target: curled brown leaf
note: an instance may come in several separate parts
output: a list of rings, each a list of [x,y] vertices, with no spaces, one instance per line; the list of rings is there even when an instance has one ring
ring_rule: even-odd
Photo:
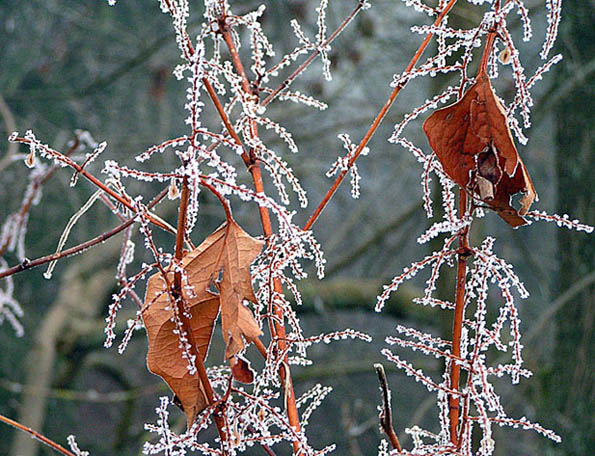
[[[446,174],[460,186],[466,189],[493,209],[508,223],[514,227],[526,224],[526,220],[522,217],[528,210],[536,196],[531,179],[515,147],[504,109],[496,96],[486,73],[482,71],[478,75],[476,81],[459,101],[447,107],[437,110],[426,119],[423,127],[431,146],[441,163]],[[518,193],[524,193],[519,211],[511,205],[511,197]]]

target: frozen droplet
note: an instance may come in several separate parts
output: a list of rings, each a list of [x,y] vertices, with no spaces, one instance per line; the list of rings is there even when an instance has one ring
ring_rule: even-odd
[[[32,168],[35,166],[35,154],[34,149],[32,149],[25,159],[25,163],[27,167]]]

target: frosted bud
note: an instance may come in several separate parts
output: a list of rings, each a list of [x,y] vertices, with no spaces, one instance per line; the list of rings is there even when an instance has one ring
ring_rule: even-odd
[[[509,64],[510,63],[512,54],[510,48],[507,46],[499,53],[498,58],[501,63],[505,65]]]
[[[25,163],[27,167],[32,168],[35,166],[35,151],[36,150],[32,149],[31,150],[27,156],[26,155]]]
[[[173,200],[177,199],[179,197],[180,193],[179,189],[176,183],[175,179],[171,179],[168,192],[168,199]]]

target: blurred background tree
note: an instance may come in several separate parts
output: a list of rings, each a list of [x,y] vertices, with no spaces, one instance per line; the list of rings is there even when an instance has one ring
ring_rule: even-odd
[[[66,2],[59,0],[1,0],[0,5],[0,116],[0,135],[32,129],[54,148],[63,149],[78,127],[109,143],[103,159],[116,157],[123,165],[146,147],[183,132],[185,84],[171,76],[179,58],[169,18],[159,12],[157,4],[127,0],[110,9],[104,2]],[[362,177],[362,196],[352,201],[347,186],[340,189],[314,229],[328,259],[327,278],[321,282],[311,278],[300,285],[306,299],[300,313],[305,330],[313,335],[339,327],[355,327],[374,336],[374,343],[337,344],[331,351],[316,346],[311,353],[315,366],[296,370],[295,381],[298,394],[318,382],[335,387],[326,404],[311,420],[312,443],[338,442],[337,454],[373,455],[380,437],[377,424],[378,389],[372,363],[384,360],[378,351],[397,323],[406,319],[434,333],[450,326],[450,314],[416,307],[409,300],[418,293],[424,277],[399,291],[381,316],[371,313],[380,288],[413,259],[423,257],[432,246],[417,246],[415,239],[428,224],[420,205],[419,166],[409,153],[385,141],[403,114],[452,81],[444,76],[431,80],[415,80],[407,87],[370,144],[371,154],[357,163]],[[18,418],[59,442],[74,433],[81,447],[95,454],[137,455],[146,436],[142,423],[153,421],[153,410],[166,388],[145,369],[146,341],[138,334],[123,357],[103,348],[103,318],[116,284],[113,275],[120,244],[114,239],[106,245],[60,263],[51,282],[42,278],[43,267],[15,276],[17,297],[24,307],[25,336],[17,339],[8,324],[0,325],[0,413]],[[523,395],[503,383],[500,388],[512,415],[535,417],[561,433],[564,442],[554,448],[533,433],[507,430],[496,436],[499,455],[554,454],[586,454],[593,445],[593,363],[591,359],[593,313],[593,242],[586,234],[561,231],[540,222],[514,232],[492,213],[478,223],[478,231],[495,233],[497,250],[512,264],[533,295],[521,305],[527,364],[540,378],[526,381]],[[292,132],[301,152],[296,156],[284,154],[308,192],[311,204],[317,204],[331,182],[323,175],[342,149],[336,135],[345,132],[359,140],[388,93],[393,74],[402,70],[422,39],[408,28],[424,18],[398,1],[376,0],[332,46],[333,82],[324,82],[316,63],[294,86],[330,104],[323,113],[299,105],[270,105],[268,114]],[[593,2],[566,0],[560,42],[566,58],[536,87],[534,117],[529,144],[520,150],[540,195],[539,209],[570,214],[592,225],[593,75]],[[70,190],[68,172],[61,171],[46,185],[40,205],[32,209],[26,243],[29,259],[52,252],[68,219],[95,190],[83,182]],[[432,426],[434,400],[425,389],[398,372],[389,371],[397,432],[416,422]],[[314,30],[316,1],[268,2],[263,25],[280,56],[294,46],[286,27],[293,16]],[[0,141],[0,221],[19,207],[28,173],[21,160],[12,161],[16,148]],[[86,240],[116,225],[112,212],[98,204],[75,227],[68,245]],[[3,425],[0,429],[0,454],[27,456],[50,454],[27,437]],[[205,196],[199,233],[205,234],[220,223],[222,215],[216,204]],[[451,16],[462,27],[475,23],[478,8],[461,1]],[[352,1],[330,2],[328,25],[333,30],[352,8]],[[261,232],[252,212],[238,204],[233,213],[254,236]],[[536,35],[544,31],[544,1],[528,1]],[[521,48],[524,65],[532,70],[538,66],[539,40]],[[511,72],[503,72],[495,86],[504,99],[512,86]],[[157,212],[171,222],[176,219],[176,205],[164,201]],[[237,13],[247,12],[263,1],[243,0],[232,2]],[[202,5],[194,1],[190,24],[198,32]],[[166,154],[153,160],[155,166],[168,169],[175,161]],[[420,357],[426,372],[438,374],[443,366]],[[208,105],[202,121],[213,126],[218,119]],[[411,138],[425,145],[420,120]],[[222,346],[212,347],[213,364],[222,360]],[[153,184],[142,187],[148,199],[161,189]],[[159,237],[167,249],[175,240],[164,234]],[[136,308],[131,304],[125,313],[132,318]],[[454,290],[445,288],[444,297],[453,297]],[[183,428],[183,416],[179,413],[176,426]]]
[[[564,454],[590,454],[595,447],[595,418],[593,414],[595,407],[595,374],[593,326],[595,319],[595,302],[593,292],[595,279],[594,264],[595,254],[593,240],[585,236],[576,237],[565,231],[558,232],[559,272],[556,282],[556,293],[560,294],[574,287],[578,292],[566,300],[555,315],[555,346],[552,359],[540,367],[541,403],[540,411],[548,425],[556,427],[565,434]],[[565,55],[565,65],[556,73],[555,86],[550,95],[540,105],[554,109],[557,153],[555,157],[557,170],[558,213],[571,213],[592,225],[595,219],[593,204],[593,153],[595,142],[593,123],[595,112],[593,101],[595,61],[595,3],[570,0],[565,3],[565,19],[561,26],[560,50]],[[559,454],[557,448],[550,448],[548,453]]]

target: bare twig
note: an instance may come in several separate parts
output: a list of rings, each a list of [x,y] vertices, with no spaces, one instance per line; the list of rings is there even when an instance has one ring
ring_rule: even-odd
[[[352,11],[337,28],[308,58],[286,79],[261,102],[261,106],[266,106],[271,102],[282,92],[288,88],[291,84],[315,59],[320,53],[320,49],[324,49],[333,42],[336,37],[340,34],[362,8],[364,5],[364,1],[359,1],[358,3]]]
[[[452,356],[460,359],[461,351],[461,336],[464,317],[467,263],[467,259],[470,251],[468,243],[468,232],[469,226],[464,227],[458,237],[459,244],[457,270],[456,293],[455,311],[454,312],[452,336]],[[459,418],[459,396],[449,395],[450,441],[457,446],[459,440],[457,433]],[[451,361],[450,382],[450,389],[457,391],[459,387],[460,375],[461,366],[454,359]],[[465,214],[467,210],[467,195],[464,189],[460,189],[459,194],[460,210],[461,214]]]
[[[316,221],[355,162],[365,148],[391,107],[394,101],[406,83],[398,85],[394,88],[385,104],[379,112],[369,129],[355,150],[346,168],[341,171],[332,185],[305,225],[303,230],[309,230]],[[405,73],[411,71],[423,53],[433,36],[433,32],[429,32],[406,68]],[[444,9],[437,18],[433,25],[437,27],[452,8],[457,0],[450,0]]]
[[[48,438],[36,431],[13,420],[2,415],[0,415],[0,421],[1,421],[23,432],[27,433],[34,439],[46,445],[51,448],[55,451],[64,455],[69,456],[76,456],[75,454]]]
[[[49,255],[32,260],[26,260],[19,264],[0,272],[0,279],[35,267],[46,263],[73,255],[83,251],[93,246],[103,242],[124,230],[135,222],[137,217],[133,216],[125,222],[111,230],[100,235],[92,239],[60,252]],[[166,188],[155,197],[147,207],[152,208],[167,195],[168,189]]]
[[[387,436],[392,446],[400,452],[402,448],[393,427],[391,403],[391,393],[388,385],[388,381],[382,364],[376,363],[374,367],[377,373],[380,385],[382,396],[382,410],[380,414],[380,425],[383,431]]]

